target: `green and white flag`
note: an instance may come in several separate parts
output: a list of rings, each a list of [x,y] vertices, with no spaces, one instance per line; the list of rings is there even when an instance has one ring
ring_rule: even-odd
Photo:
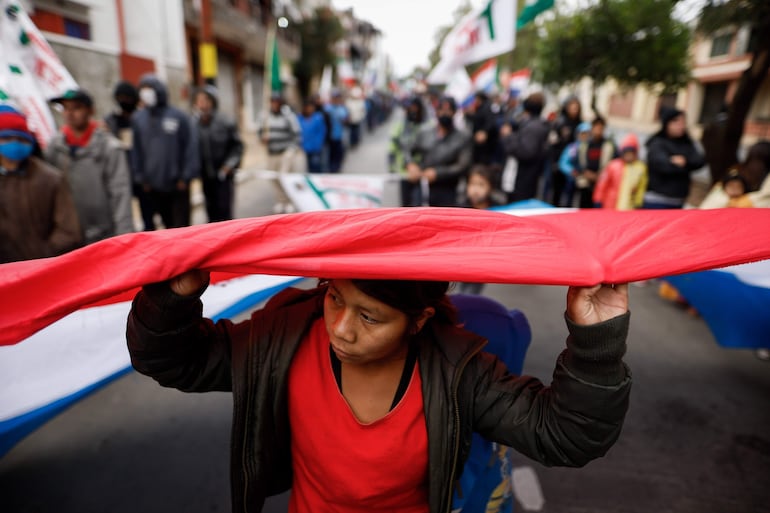
[[[513,50],[515,46],[516,26],[516,0],[489,0],[482,8],[473,11],[461,19],[445,38],[440,50],[440,61],[428,77],[428,83],[447,83],[452,77],[457,67],[485,60]]]
[[[0,0],[0,101],[12,101],[27,115],[29,128],[35,133],[41,146],[45,147],[56,131],[56,125],[48,104],[49,99],[62,95],[65,91],[77,88],[77,84],[43,36],[16,0]]]
[[[541,13],[554,7],[554,0],[526,0],[525,6],[517,20],[517,29],[520,29],[532,21]]]

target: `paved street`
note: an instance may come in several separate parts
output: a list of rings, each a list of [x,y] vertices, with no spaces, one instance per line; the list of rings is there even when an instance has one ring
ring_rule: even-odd
[[[607,456],[581,469],[547,469],[520,456],[513,465],[533,468],[537,479],[520,488],[518,511],[525,511],[523,504],[546,513],[670,513],[770,513],[770,363],[758,361],[750,352],[719,348],[702,320],[659,298],[655,285],[631,288],[632,321],[627,362],[635,377],[630,409],[621,438]],[[229,511],[229,434],[231,415],[231,396],[219,393],[192,395],[162,388],[148,378],[130,372],[45,425],[0,460],[0,511],[12,513],[168,512],[209,513]],[[531,323],[534,338],[525,363],[525,372],[548,381],[567,334],[563,318],[566,288],[488,284],[485,293],[512,308],[522,309]],[[349,153],[345,172],[384,172],[387,126],[366,135],[361,147]],[[248,177],[238,189],[237,204],[238,217],[270,214],[273,202],[272,184]],[[273,513],[285,511],[286,497],[271,500],[266,511]],[[535,506],[542,495],[542,507]]]

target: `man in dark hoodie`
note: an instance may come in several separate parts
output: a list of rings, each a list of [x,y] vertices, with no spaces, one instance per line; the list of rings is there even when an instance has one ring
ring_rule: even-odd
[[[533,93],[524,100],[523,105],[524,112],[520,121],[514,126],[510,123],[503,125],[501,129],[502,143],[507,155],[516,159],[518,165],[513,193],[510,196],[509,201],[514,202],[530,199],[536,196],[540,177],[543,172],[547,155],[547,141],[549,130],[549,125],[541,116],[545,100],[542,93]]]
[[[706,162],[703,155],[687,132],[685,116],[683,111],[665,106],[660,109],[661,130],[647,141],[647,161],[649,177],[648,187],[644,197],[643,208],[654,209],[669,209],[682,208],[689,194],[691,173],[704,166]]]
[[[199,147],[195,128],[187,114],[169,105],[167,87],[154,75],[150,74],[142,77],[139,83],[139,95],[143,108],[134,115],[132,122],[134,130],[134,150],[132,155],[136,181],[141,184],[148,197],[147,212],[143,212],[143,220],[159,213],[165,228],[189,226],[191,221],[189,184],[200,175]],[[145,226],[145,230],[155,230],[154,225]]]
[[[207,85],[196,92],[194,107],[200,147],[201,171],[207,213],[209,222],[228,220],[233,218],[234,176],[242,158],[244,147],[236,124],[218,111],[218,92],[214,86]]]

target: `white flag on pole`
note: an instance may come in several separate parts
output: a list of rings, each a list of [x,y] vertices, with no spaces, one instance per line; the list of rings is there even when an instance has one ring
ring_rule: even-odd
[[[464,17],[449,33],[443,41],[440,51],[441,59],[427,79],[429,83],[446,83],[451,77],[457,67],[481,61],[510,51],[515,48],[516,24],[516,0],[489,0],[482,8],[473,11]]]
[[[0,101],[13,101],[26,114],[30,128],[36,135],[41,146],[45,147],[47,143],[56,132],[56,126],[47,100],[61,95],[68,90],[77,88],[76,82],[18,2],[13,0],[0,0]]]

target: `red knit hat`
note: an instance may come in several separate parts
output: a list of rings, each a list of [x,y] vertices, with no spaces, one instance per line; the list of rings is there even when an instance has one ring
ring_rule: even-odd
[[[28,128],[26,116],[20,111],[8,104],[0,104],[0,137],[18,136],[28,139],[30,142],[34,142],[34,137]]]

